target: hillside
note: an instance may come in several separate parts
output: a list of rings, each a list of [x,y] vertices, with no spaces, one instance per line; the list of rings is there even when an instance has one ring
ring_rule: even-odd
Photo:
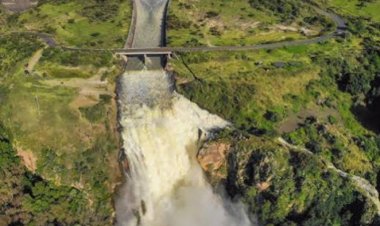
[[[282,49],[238,52],[198,53],[179,54],[171,62],[175,73],[179,92],[209,111],[219,115],[233,123],[233,128],[224,131],[215,139],[206,144],[203,155],[209,151],[213,156],[215,143],[227,145],[226,158],[222,165],[219,161],[207,167],[209,178],[216,186],[222,184],[226,186],[229,194],[233,197],[245,200],[251,212],[257,216],[260,222],[267,225],[379,225],[379,198],[377,192],[373,196],[353,179],[359,177],[368,181],[374,190],[379,189],[380,123],[378,119],[379,109],[380,44],[379,40],[380,34],[377,14],[370,12],[378,6],[379,1],[351,1],[347,4],[340,1],[330,1],[315,1],[323,8],[334,11],[344,17],[348,25],[348,30],[345,36],[310,45],[287,47]],[[302,1],[276,1],[276,7],[267,1],[251,1],[244,7],[236,6],[233,16],[243,14],[248,10],[259,10],[284,23],[291,21],[305,21],[303,10],[307,9]],[[202,1],[203,5],[214,5],[213,9],[219,13],[215,18],[221,23],[228,23],[230,19],[226,19],[226,11],[218,11],[215,1]],[[173,27],[173,32],[169,28],[169,34],[177,37],[190,31]],[[236,44],[235,39],[220,35],[214,39]],[[197,20],[191,27],[203,26],[204,20]],[[291,10],[291,18],[283,17],[284,10]],[[202,10],[189,7],[190,11],[199,12],[208,8],[199,6]],[[244,37],[240,39],[242,43],[246,43]],[[234,4],[227,8],[233,10]]]
[[[130,6],[128,2],[108,2],[113,8],[111,13],[103,11],[103,5],[94,1],[54,1],[40,1],[37,7],[21,13],[8,13],[2,7],[0,13],[0,96],[1,154],[2,167],[0,193],[0,225],[47,225],[51,224],[70,225],[112,225],[114,214],[112,202],[114,190],[122,179],[118,163],[119,137],[116,126],[115,79],[121,72],[122,66],[112,54],[95,52],[73,52],[48,46],[38,36],[24,31],[40,31],[50,33],[59,44],[78,46],[122,46],[128,30]],[[104,13],[104,18],[99,18],[98,11]],[[115,17],[114,12],[120,12]]]
[[[72,1],[64,0],[40,0],[38,5],[30,10],[19,13],[15,13],[7,17],[5,26],[0,26],[0,32],[23,32],[27,31],[42,32],[50,34],[61,44],[68,46],[85,47],[97,47],[118,48],[123,46],[127,36],[129,29],[131,17],[131,3],[126,0],[118,1],[120,0],[105,1],[107,2],[93,0],[87,1],[82,1],[76,0]]]
[[[82,50],[72,51],[62,46],[104,49],[123,47],[127,38],[132,18],[132,3],[126,0],[40,0],[37,5],[23,12],[10,12],[0,5],[0,225],[115,225],[115,192],[125,179],[122,173],[133,167],[126,158],[119,166],[120,151],[132,147],[140,168],[136,175],[144,179],[144,167],[149,166],[150,180],[137,182],[132,186],[138,195],[141,189],[155,189],[155,200],[161,201],[161,194],[201,179],[204,193],[193,189],[185,199],[194,205],[180,210],[194,220],[191,210],[200,210],[204,216],[215,217],[208,202],[225,190],[228,202],[242,202],[245,210],[262,225],[380,225],[380,56],[380,0],[273,0],[171,0],[167,17],[167,46],[247,46],[301,40],[315,40],[307,43],[261,50],[174,53],[165,68],[174,73],[176,91],[191,101],[179,96],[174,90],[171,77],[163,69],[156,78],[144,65],[150,61],[134,61],[144,68],[141,74],[126,73],[125,61],[110,51]],[[136,100],[125,99],[125,136],[120,136],[120,113],[117,109],[117,86],[125,81],[126,93],[132,93]],[[211,127],[210,116],[194,104],[214,114],[231,124],[228,128],[208,133]],[[129,208],[129,213],[139,224],[147,209],[145,199],[134,200],[138,209]],[[348,28],[338,28],[332,19],[321,12],[330,12],[343,17]],[[166,215],[164,209],[156,212],[161,218],[155,222],[177,221],[177,214]],[[162,108],[153,109],[154,100],[162,97],[154,92],[165,86]],[[202,170],[191,172],[193,162],[200,163],[214,192],[203,178]],[[163,183],[171,179],[162,189],[153,185]],[[201,145],[196,161],[191,151],[197,151]],[[206,143],[195,143],[208,135]],[[171,211],[182,204],[178,199]],[[138,104],[139,98],[151,105]],[[173,164],[169,166],[164,157],[168,157]],[[118,80],[125,73],[127,80]],[[322,42],[317,37],[326,37]],[[177,198],[178,193],[169,194]]]
[[[235,45],[242,46],[288,40],[298,40],[313,37],[326,32],[334,25],[324,16],[319,14],[310,5],[297,1],[278,1],[287,3],[281,8],[281,4],[270,1],[249,1],[245,0],[229,1],[199,1],[195,0],[189,1],[177,0],[173,0],[169,6],[168,25],[168,46],[212,46]]]

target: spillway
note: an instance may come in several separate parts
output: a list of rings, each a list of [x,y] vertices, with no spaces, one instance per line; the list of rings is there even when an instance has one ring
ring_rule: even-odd
[[[128,169],[126,173],[126,183],[119,193],[116,204],[118,225],[123,226],[229,226],[241,226],[250,225],[249,220],[240,205],[231,203],[215,193],[207,182],[196,159],[196,155],[201,141],[209,136],[211,131],[225,127],[228,123],[219,117],[210,114],[174,91],[173,84],[170,74],[162,70],[128,71],[121,76],[119,83],[119,100],[120,122],[122,130],[123,149],[128,162]]]
[[[201,109],[197,105],[175,92],[174,81],[171,74],[163,69],[163,57],[142,57],[129,57],[125,73],[120,76],[118,83],[118,103],[119,121],[123,146],[125,182],[118,192],[115,202],[117,222],[117,226],[247,226],[251,224],[241,204],[235,204],[215,193],[206,180],[196,158],[197,153],[202,141],[210,136],[213,131],[223,128],[229,125],[226,121]],[[167,0],[134,0],[134,25],[130,34],[131,47],[153,47],[162,46],[164,41],[164,18],[166,14]]]

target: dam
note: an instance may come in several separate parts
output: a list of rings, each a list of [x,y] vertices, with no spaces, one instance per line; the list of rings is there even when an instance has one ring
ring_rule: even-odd
[[[228,122],[217,116],[209,113],[176,92],[173,76],[164,70],[165,60],[163,56],[153,56],[147,61],[136,55],[128,60],[124,74],[119,77],[117,90],[120,131],[123,144],[122,155],[124,159],[123,169],[125,177],[125,182],[119,190],[115,199],[117,226],[248,226],[252,224],[242,205],[231,201],[215,193],[204,177],[203,172],[196,159],[197,153],[202,141],[208,138],[213,131],[229,126]],[[167,5],[167,0],[136,0],[134,3],[136,16],[132,33],[133,39],[128,41],[133,47],[156,47],[164,45],[164,21]]]

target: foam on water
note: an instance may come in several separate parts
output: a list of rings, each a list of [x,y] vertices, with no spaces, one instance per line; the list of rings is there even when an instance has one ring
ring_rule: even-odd
[[[206,138],[211,130],[221,128],[229,125],[226,121],[201,109],[196,105],[174,91],[172,81],[169,75],[163,71],[141,71],[137,72],[126,72],[121,78],[119,84],[119,100],[120,122],[122,129],[123,148],[129,163],[129,172],[126,176],[128,181],[120,191],[116,204],[118,224],[124,226],[133,226],[137,225],[148,226],[244,226],[251,225],[243,209],[240,205],[232,203],[215,194],[205,179],[202,171],[196,160],[196,155],[201,139]]]

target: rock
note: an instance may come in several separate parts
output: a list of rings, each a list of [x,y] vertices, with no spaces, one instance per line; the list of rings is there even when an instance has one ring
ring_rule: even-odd
[[[126,158],[120,162],[123,170],[124,170],[125,173],[129,172],[130,169],[129,168],[128,158],[127,160]]]
[[[276,62],[273,62],[272,65],[277,68],[284,68],[287,64],[285,62],[281,62],[280,61]]]
[[[257,183],[256,185],[257,189],[261,192],[266,190],[270,187],[270,183],[268,182],[260,182],[262,183]]]
[[[199,152],[197,156],[197,159],[201,166],[204,171],[208,172],[212,175],[219,174],[215,171],[219,170],[225,163],[226,161],[226,155],[229,150],[231,145],[229,143],[219,142],[213,142],[211,143],[205,144]]]
[[[28,150],[24,150],[20,148],[17,149],[17,154],[22,160],[22,161],[26,168],[33,172],[37,169],[37,159],[34,154],[34,153]]]

